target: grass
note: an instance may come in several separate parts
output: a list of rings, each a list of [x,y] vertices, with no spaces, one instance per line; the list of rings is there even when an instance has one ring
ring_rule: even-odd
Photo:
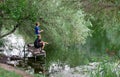
[[[114,63],[108,62],[106,63],[101,63],[98,67],[96,71],[92,72],[91,73],[90,77],[120,77],[120,72],[118,71],[120,71],[116,64]]]
[[[0,77],[22,77],[22,76],[15,73],[16,72],[7,71],[1,68],[0,69]]]

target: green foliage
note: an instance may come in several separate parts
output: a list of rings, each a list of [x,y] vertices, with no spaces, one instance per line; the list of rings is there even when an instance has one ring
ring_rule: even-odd
[[[110,63],[103,63],[101,64],[100,64],[96,71],[91,73],[91,76],[89,77],[119,77],[120,73],[119,75],[118,71],[114,70],[116,69],[116,67],[113,62],[112,64]]]
[[[106,49],[106,48],[110,49],[111,52],[111,50],[118,51],[119,51],[120,42],[119,41],[120,37],[119,36],[119,27],[120,29],[119,23],[120,17],[118,5],[119,1],[117,0],[92,0],[88,3],[91,3],[90,9],[91,8],[88,12],[88,14],[89,14],[87,18],[90,19],[91,22],[93,26],[89,28],[92,30],[92,37],[90,37],[87,41],[87,43],[89,47],[88,46],[89,50],[87,50],[92,52],[93,51],[100,53],[99,52],[105,53]],[[86,11],[89,8],[85,8]],[[93,6],[95,7],[92,7]],[[109,7],[110,6],[112,7]]]
[[[0,24],[1,22],[0,27],[1,28],[3,29],[0,31],[0,35],[3,35],[9,32],[14,29],[14,28],[18,23],[19,28],[18,26],[19,30],[18,30],[19,32],[20,33],[27,37],[29,36],[33,36],[34,35],[30,33],[34,30],[30,29],[33,28],[32,24],[30,23],[34,23],[34,20],[35,22],[38,16],[37,7],[36,7],[37,5],[35,4],[35,0],[34,1],[24,0],[19,0],[21,1],[15,0],[5,0],[5,1],[0,3],[1,4],[0,8],[1,10],[0,15],[1,13],[0,20]],[[4,28],[6,31],[6,32],[3,30]],[[31,40],[27,38],[26,40]]]
[[[91,26],[90,22],[85,20],[85,15],[83,11],[81,10],[72,9],[74,8],[71,1],[71,5],[69,2],[70,1],[65,1],[65,2],[61,0],[57,1],[57,0],[54,1],[51,0],[47,1],[41,1],[38,5],[43,8],[38,10],[41,12],[41,17],[44,18],[45,21],[48,22],[47,24],[43,22],[42,26],[40,27],[44,29],[45,33],[43,34],[44,40],[47,40],[50,44],[49,43],[50,48],[46,47],[48,60],[61,59],[61,55],[63,59],[66,58],[65,60],[70,59],[70,57],[75,57],[75,55],[72,55],[74,51],[76,54],[80,53],[80,46],[85,43],[86,39],[90,34],[90,28],[89,30],[88,26]],[[44,4],[44,5],[42,4],[43,2]],[[70,8],[71,7],[73,8]]]
[[[31,2],[27,0],[18,0],[20,1],[16,0],[17,1],[13,0],[6,0],[5,2],[1,2],[1,5],[3,6],[0,7],[2,11],[4,16],[10,18],[12,20],[17,20],[15,21],[23,19],[28,16],[31,16],[28,18],[33,17],[35,16],[33,15],[37,13],[34,13],[35,9],[35,7],[31,7],[35,5]]]

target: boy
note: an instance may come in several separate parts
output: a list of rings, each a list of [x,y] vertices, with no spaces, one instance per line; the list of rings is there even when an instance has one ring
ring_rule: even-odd
[[[46,43],[47,45],[48,43],[41,40],[41,35],[38,35],[36,41],[35,39],[34,46],[35,48],[39,48],[44,49]]]
[[[42,32],[44,31],[42,30],[40,30],[40,26],[39,28],[40,24],[41,23],[37,22],[34,29],[35,29],[35,33],[37,36]]]

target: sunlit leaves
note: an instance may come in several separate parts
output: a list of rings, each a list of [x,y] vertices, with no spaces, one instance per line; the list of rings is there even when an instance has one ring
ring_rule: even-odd
[[[34,13],[36,9],[34,8],[36,7],[32,7],[33,5],[34,4],[30,1],[26,0],[7,0],[3,3],[0,3],[3,5],[1,6],[3,13],[4,11],[4,16],[6,16],[12,19],[16,20],[20,20],[28,16],[32,16],[31,15],[33,16],[33,11]],[[28,17],[31,18],[33,17]]]

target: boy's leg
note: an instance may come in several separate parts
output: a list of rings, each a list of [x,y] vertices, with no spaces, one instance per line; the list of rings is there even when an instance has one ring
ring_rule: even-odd
[[[43,44],[42,49],[44,49],[45,45],[44,41],[43,43],[42,41]]]

